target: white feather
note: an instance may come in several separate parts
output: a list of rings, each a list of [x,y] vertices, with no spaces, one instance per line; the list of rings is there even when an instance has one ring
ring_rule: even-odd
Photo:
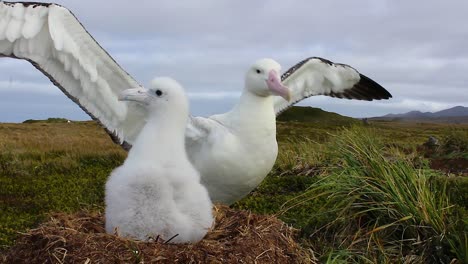
[[[332,92],[339,93],[353,87],[360,79],[359,73],[351,67],[344,65],[329,64],[317,58],[310,59],[302,65],[283,81],[284,84],[290,88],[292,97],[290,102],[287,101],[280,97],[275,97],[274,102],[274,107],[277,114],[281,112],[295,103],[301,100],[314,95],[325,95]]]
[[[11,19],[10,16],[11,8],[9,8],[2,2],[0,2],[0,40],[5,38],[6,30],[9,23]]]
[[[137,138],[124,164],[113,171],[106,184],[106,231],[112,234],[116,230],[123,236],[145,240],[158,237],[167,240],[175,236],[171,241],[177,243],[196,242],[202,239],[213,223],[212,205],[205,187],[200,184],[200,176],[187,157],[184,144],[184,134],[188,113],[188,102],[182,88],[174,81],[167,78],[161,78],[153,81],[154,90],[159,89],[163,91],[164,97],[160,98],[147,93],[147,107],[149,112],[148,121]]]
[[[44,20],[39,17],[40,14],[34,10],[32,6],[29,6],[26,10],[26,12],[24,16],[25,23],[22,30],[22,36],[27,39],[29,39],[33,37],[37,34],[38,34],[42,27],[44,22]]]
[[[11,56],[27,59],[33,62],[56,81],[72,99],[84,106],[90,114],[99,119],[101,123],[105,125],[108,131],[119,131],[118,135],[121,142],[125,141],[132,143],[145,122],[146,111],[141,106],[134,104],[121,104],[116,100],[116,96],[121,90],[141,86],[124,71],[92,38],[73,15],[66,8],[52,4],[47,6],[41,4],[25,7],[21,2],[16,4],[0,2],[0,55]],[[133,111],[126,111],[129,107]]]
[[[22,4],[15,4],[15,5],[11,12],[10,21],[7,27],[5,34],[6,38],[11,42],[13,42],[21,36],[22,27],[24,23],[24,9],[25,9]]]
[[[13,47],[9,41],[4,40],[0,40],[0,53],[6,56],[10,56],[12,53],[12,51]]]

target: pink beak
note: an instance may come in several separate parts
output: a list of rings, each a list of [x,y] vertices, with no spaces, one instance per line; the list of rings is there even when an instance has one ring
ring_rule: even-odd
[[[284,98],[285,100],[290,101],[291,97],[289,88],[283,85],[280,80],[278,73],[274,70],[271,70],[269,73],[268,79],[266,80],[267,84],[268,87],[273,94],[278,95]]]

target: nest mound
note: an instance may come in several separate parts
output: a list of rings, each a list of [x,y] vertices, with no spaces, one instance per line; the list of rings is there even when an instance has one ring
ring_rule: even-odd
[[[14,246],[10,248],[2,258],[2,262],[7,263],[151,263],[298,263],[310,263],[314,262],[308,253],[302,249],[294,239],[297,231],[275,217],[259,215],[246,211],[233,210],[225,206],[215,206],[214,213],[216,218],[214,226],[202,241],[195,244],[172,244],[161,241],[149,242],[136,241],[112,235],[105,234],[103,213],[97,212],[81,212],[74,214],[65,214],[61,213],[52,215],[49,220],[39,227],[21,235]]]

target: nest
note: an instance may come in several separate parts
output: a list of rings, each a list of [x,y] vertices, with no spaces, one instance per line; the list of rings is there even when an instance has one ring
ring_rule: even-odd
[[[21,235],[14,246],[5,253],[1,260],[5,263],[152,263],[313,263],[311,256],[295,241],[296,231],[275,217],[259,215],[246,211],[233,210],[225,206],[216,206],[213,211],[216,217],[215,224],[202,241],[194,244],[171,244],[163,241],[143,242],[106,234],[104,228],[104,218],[101,212],[81,212],[74,214],[67,214],[61,213],[52,215],[49,220],[39,227]]]

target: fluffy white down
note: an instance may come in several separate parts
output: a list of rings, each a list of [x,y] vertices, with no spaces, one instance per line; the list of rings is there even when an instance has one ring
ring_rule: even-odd
[[[184,146],[184,134],[188,111],[188,103],[182,88],[175,81],[164,78],[153,81],[151,89],[145,91],[145,98],[141,97],[142,92],[136,93],[149,111],[148,121],[139,135],[124,164],[113,171],[106,184],[106,231],[111,234],[116,233],[122,236],[143,240],[159,237],[166,240],[176,236],[171,242],[177,243],[196,242],[202,239],[213,223],[212,205],[206,189],[200,182],[200,175],[189,161]],[[155,96],[157,90],[162,91],[163,96]]]
[[[112,234],[116,233],[122,236],[143,240],[154,239],[159,235],[161,239],[167,240],[177,235],[171,242],[178,243],[188,242],[192,243],[200,241],[205,235],[211,226],[213,220],[211,212],[212,206],[205,187],[200,184],[198,178],[188,176],[194,176],[197,172],[186,166],[187,171],[182,171],[180,167],[162,168],[155,165],[144,168],[140,166],[132,166],[132,164],[125,164],[113,171],[106,185],[106,232]]]

